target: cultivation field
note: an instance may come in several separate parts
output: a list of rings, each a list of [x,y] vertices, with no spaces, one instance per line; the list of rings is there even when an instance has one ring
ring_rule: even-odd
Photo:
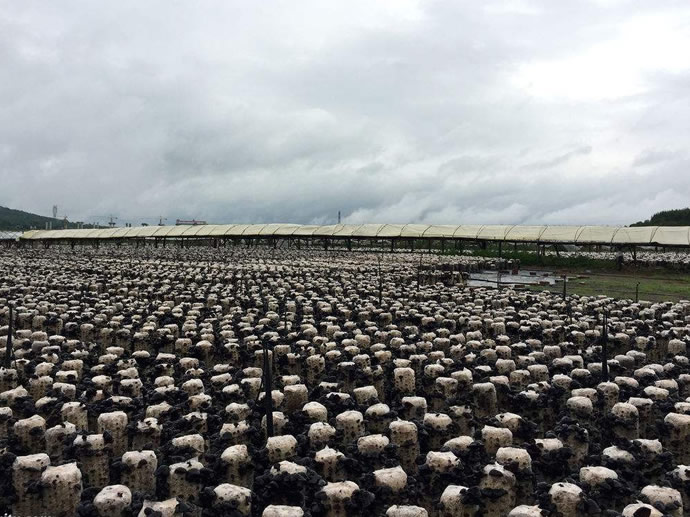
[[[690,299],[690,274],[661,269],[657,270],[640,270],[630,269],[623,272],[608,270],[597,270],[560,268],[543,270],[557,277],[567,276],[566,293],[584,296],[608,295],[612,297],[654,301],[658,302],[674,300]],[[558,286],[549,288],[555,292],[562,292],[562,282]],[[534,290],[540,290],[539,286],[529,287]]]
[[[683,516],[690,508],[690,301],[681,301],[682,288],[670,299],[632,301],[630,297],[602,296],[632,280],[609,273],[573,281],[568,296],[522,290],[463,287],[460,274],[496,267],[495,258],[425,255],[423,275],[419,255],[335,252],[252,247],[139,249],[129,246],[82,247],[55,246],[49,249],[0,250],[0,358],[10,366],[0,370],[0,460],[6,475],[0,475],[0,511],[16,515],[267,516],[492,516]],[[644,289],[665,289],[661,276]]]

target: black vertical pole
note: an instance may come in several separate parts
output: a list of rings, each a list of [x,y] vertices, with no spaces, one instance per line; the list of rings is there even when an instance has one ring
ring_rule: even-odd
[[[498,241],[498,250],[497,271],[497,288],[500,289],[501,275],[501,271],[502,263],[501,265],[502,257],[502,241]]]
[[[263,346],[263,356],[265,395],[266,427],[267,433],[267,438],[272,437],[274,432],[273,421],[272,386],[272,381],[271,362],[268,356],[268,346],[267,341],[264,341]]]
[[[635,292],[635,301],[636,303],[639,302],[639,288],[640,282],[637,282]]]
[[[565,273],[563,276],[563,298],[565,301],[567,294],[567,276]]]
[[[5,368],[10,368],[10,364],[12,352],[13,351],[12,347],[13,325],[13,309],[11,304],[8,307],[9,312],[8,313],[9,317],[8,328],[8,333],[6,346],[5,363]]]
[[[421,273],[422,259],[423,255],[421,254],[420,253],[419,259],[419,263],[417,272],[417,276],[418,292],[419,292],[420,285],[421,281]]]
[[[605,311],[603,316],[602,343],[602,373],[604,382],[609,382],[608,362],[608,352],[607,348],[608,342],[608,311]]]

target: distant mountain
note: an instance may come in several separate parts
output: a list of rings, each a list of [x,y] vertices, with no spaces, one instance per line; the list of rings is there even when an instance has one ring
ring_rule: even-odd
[[[678,209],[662,211],[656,213],[649,219],[645,221],[640,221],[630,225],[631,226],[690,226],[690,208],[684,208],[682,209]]]
[[[61,229],[66,226],[68,228],[77,228],[75,223],[65,222],[64,220],[47,217],[23,211],[0,206],[0,230],[21,231],[32,229],[45,229],[47,222],[52,224],[52,229]]]

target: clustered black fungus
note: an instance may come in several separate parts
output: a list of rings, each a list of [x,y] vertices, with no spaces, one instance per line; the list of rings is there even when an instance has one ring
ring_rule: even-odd
[[[480,258],[428,256],[420,269],[418,255],[328,252],[313,249],[104,247],[94,250],[55,246],[49,249],[0,250],[0,357],[8,340],[8,303],[15,307],[11,366],[0,370],[0,470],[0,513],[40,511],[51,515],[196,516],[453,516],[678,516],[690,511],[690,302],[635,302],[602,297],[560,296],[512,289],[467,288],[459,284],[461,271],[507,265]],[[270,350],[274,436],[267,441],[264,349]],[[81,477],[75,484],[51,477],[52,468],[75,465]],[[603,375],[601,337],[608,336],[608,379]],[[127,454],[153,450],[153,456],[122,456]],[[602,328],[602,313],[608,312],[609,328]]]

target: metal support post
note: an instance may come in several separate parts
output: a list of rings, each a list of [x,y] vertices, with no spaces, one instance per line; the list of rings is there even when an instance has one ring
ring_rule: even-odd
[[[9,318],[8,325],[8,331],[6,347],[5,360],[5,368],[10,368],[11,358],[13,354],[12,342],[13,332],[13,309],[12,305],[8,305],[8,314]]]
[[[263,356],[265,395],[265,400],[264,400],[266,415],[266,424],[267,438],[272,437],[274,432],[273,419],[272,387],[272,380],[271,361],[269,360],[268,347],[268,341],[264,339],[263,348]]]
[[[608,360],[608,311],[605,311],[603,316],[602,337],[602,374],[604,383],[609,381]]]

